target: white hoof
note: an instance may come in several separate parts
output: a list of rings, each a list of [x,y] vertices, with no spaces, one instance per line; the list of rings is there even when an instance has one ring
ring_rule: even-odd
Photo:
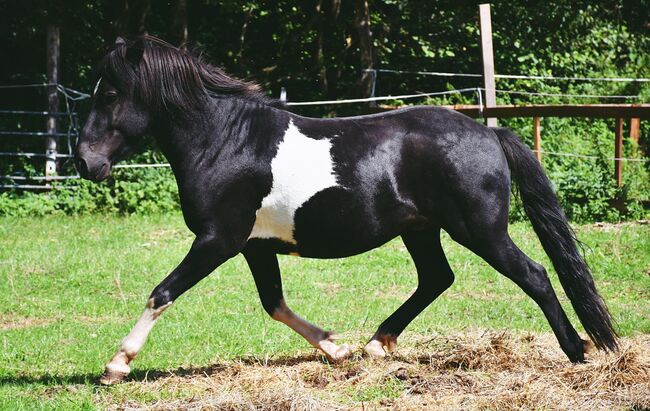
[[[364,351],[371,356],[376,357],[382,358],[386,356],[386,353],[381,342],[377,340],[372,340],[364,347]]]
[[[102,376],[99,381],[102,385],[112,385],[121,382],[130,372],[130,368],[126,361],[127,361],[127,357],[124,353],[120,352],[108,363],[104,372]]]
[[[352,351],[350,346],[346,344],[339,346],[330,340],[319,341],[319,349],[325,354],[329,361],[333,362],[337,362],[342,360],[350,356]]]

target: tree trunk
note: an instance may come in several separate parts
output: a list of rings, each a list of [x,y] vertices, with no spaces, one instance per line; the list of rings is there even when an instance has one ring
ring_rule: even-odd
[[[245,71],[246,68],[244,56],[243,57],[245,47],[246,37],[248,26],[252,17],[254,8],[252,6],[246,8],[244,17],[244,21],[241,28],[240,35],[240,41],[239,50],[237,54],[237,62],[242,71]]]
[[[341,0],[320,0],[317,7],[318,17],[318,40],[317,60],[319,67],[319,75],[321,82],[321,89],[328,99],[337,97],[337,84],[342,72],[342,58],[345,54],[346,49],[345,44],[345,32],[341,29],[339,17],[341,6]]]
[[[187,10],[187,0],[176,0],[172,8],[172,16],[171,33],[172,31],[171,39],[172,43],[185,50],[188,39]]]
[[[53,24],[48,24],[46,28],[46,61],[47,79],[50,84],[47,90],[48,112],[59,112],[59,97],[56,85],[59,83],[60,42],[60,31],[58,26]],[[47,133],[53,135],[46,137],[46,156],[45,175],[50,176],[55,175],[57,170],[56,164],[57,146],[57,117],[53,115],[47,117],[46,122]]]
[[[146,22],[151,6],[151,0],[122,0],[115,3],[116,10],[115,31],[117,35],[128,38],[132,38],[141,35],[146,34]]]
[[[374,73],[366,70],[373,70],[373,57],[372,34],[370,28],[369,8],[367,0],[355,0],[355,17],[358,39],[358,44],[360,52],[361,75],[358,84],[361,97],[368,97],[372,95],[373,91],[373,87]]]

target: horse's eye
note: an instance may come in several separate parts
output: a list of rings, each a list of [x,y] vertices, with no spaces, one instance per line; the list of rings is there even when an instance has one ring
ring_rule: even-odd
[[[106,91],[102,96],[102,98],[106,104],[110,104],[114,102],[117,98],[117,93],[114,91]]]

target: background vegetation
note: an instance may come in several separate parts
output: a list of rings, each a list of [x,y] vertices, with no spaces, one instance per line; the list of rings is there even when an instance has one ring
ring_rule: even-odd
[[[363,68],[481,73],[477,2],[397,0],[312,0],[297,3],[290,1],[202,0],[40,1],[30,0],[18,2],[0,0],[0,50],[6,61],[0,67],[0,85],[42,82],[45,78],[45,24],[57,24],[61,29],[61,84],[87,92],[92,85],[92,67],[118,34],[130,37],[146,31],[180,45],[187,41],[233,75],[258,80],[271,95],[278,96],[282,86],[287,88],[289,101],[297,101],[367,96],[373,80]],[[520,0],[506,0],[493,4],[495,64],[498,73],[590,77],[650,77],[649,1],[612,0],[599,2],[561,0],[534,4]],[[643,217],[643,204],[650,196],[649,163],[625,163],[624,186],[618,189],[613,182],[613,120],[543,119],[543,150],[597,156],[597,160],[545,155],[544,164],[571,219],[581,221]],[[0,195],[0,215],[107,212],[138,213],[178,209],[174,183],[170,170],[120,170],[112,180],[97,186],[84,182],[66,182],[63,189],[44,194],[9,192]],[[649,83],[623,83],[497,79],[497,89],[566,94],[635,95],[626,102],[649,102]],[[481,86],[481,79],[378,73],[375,95],[414,93]],[[43,109],[46,100],[40,89],[0,90],[0,109]],[[499,93],[499,103],[533,103],[622,102],[617,100],[543,96],[527,96]],[[305,115],[320,116],[360,114],[372,108],[360,105],[318,106],[293,110]],[[39,161],[15,161],[1,158],[0,174],[39,175],[43,167]],[[42,151],[41,139],[2,137],[0,151]],[[42,130],[42,120],[1,116],[1,129]],[[641,155],[648,150],[648,122],[642,122],[641,148],[625,141],[624,156]],[[409,102],[410,104],[477,103],[474,94]],[[501,122],[515,129],[529,144],[532,138],[531,119],[516,119]],[[82,119],[89,103],[83,101],[76,106]],[[135,161],[151,160],[157,155],[154,149]],[[64,170],[70,171],[71,164],[62,164]]]

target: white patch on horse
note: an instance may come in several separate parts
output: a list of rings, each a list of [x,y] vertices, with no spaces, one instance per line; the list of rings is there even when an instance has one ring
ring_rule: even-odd
[[[120,349],[121,351],[125,352],[130,359],[134,358],[142,348],[146,340],[156,321],[162,312],[171,305],[171,302],[158,308],[154,309],[152,300],[150,300],[141,316],[125,339],[122,342]]]
[[[290,121],[282,141],[278,146],[277,153],[271,164],[273,180],[271,192],[263,199],[261,207],[256,211],[256,220],[249,238],[276,238],[296,245],[294,235],[294,219],[296,210],[317,193],[327,188],[338,185],[331,156],[331,141],[326,138],[318,140],[307,137]]]
[[[93,96],[96,95],[97,92],[99,88],[100,82],[102,81],[102,77],[100,77],[97,82],[94,88],[93,92]]]

